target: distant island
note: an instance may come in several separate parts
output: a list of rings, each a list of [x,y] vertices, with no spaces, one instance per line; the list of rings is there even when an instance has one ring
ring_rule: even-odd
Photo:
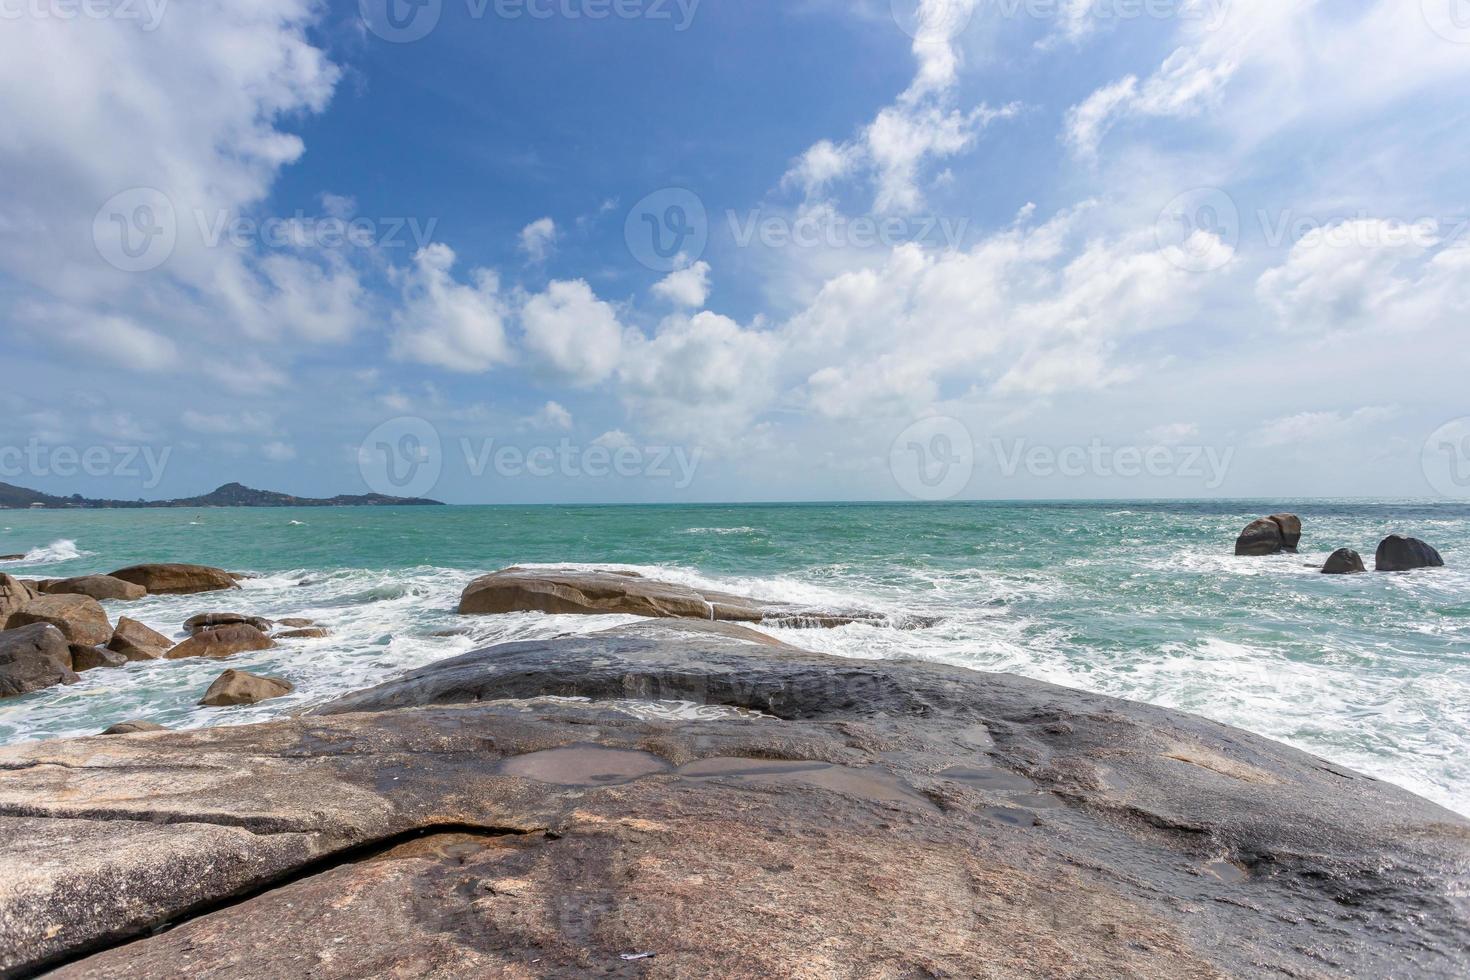
[[[250,488],[238,483],[228,483],[203,496],[157,501],[129,501],[85,498],[78,494],[67,497],[56,496],[0,482],[0,509],[130,509],[153,508],[264,507],[346,507],[369,506],[444,506],[443,502],[422,498],[402,498],[373,493],[362,495],[340,495],[330,498],[310,498]]]

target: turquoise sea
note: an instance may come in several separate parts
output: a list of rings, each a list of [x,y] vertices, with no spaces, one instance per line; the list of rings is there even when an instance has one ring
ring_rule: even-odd
[[[82,683],[0,702],[0,743],[88,734],[120,720],[144,717],[172,726],[235,724],[279,716],[491,642],[603,628],[624,618],[515,615],[462,620],[454,611],[459,592],[474,575],[514,564],[612,565],[767,598],[939,616],[939,625],[917,630],[862,626],[806,631],[772,630],[798,645],[843,656],[927,659],[1008,672],[1190,711],[1288,742],[1470,813],[1470,506],[1387,501],[1026,503],[86,511],[0,511],[0,553],[27,553],[0,570],[34,578],[73,575],[148,561],[193,561],[256,574],[240,592],[108,603],[111,616],[128,615],[173,636],[192,613],[220,610],[315,618],[334,635],[235,657],[229,666],[288,678],[297,688],[291,697],[244,709],[201,709],[194,705],[222,665],[213,661],[153,662],[85,673]],[[1322,576],[1315,569],[1337,547],[1355,547],[1370,563],[1377,541],[1394,530],[1424,538],[1441,550],[1450,568],[1400,575]],[[1301,514],[1306,528],[1301,555],[1248,559],[1232,556],[1234,536],[1254,517],[1284,509]]]

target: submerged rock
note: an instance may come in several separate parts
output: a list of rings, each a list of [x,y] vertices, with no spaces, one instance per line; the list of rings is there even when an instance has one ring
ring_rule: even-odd
[[[1016,678],[926,663],[857,661],[809,653],[724,623],[663,620],[591,635],[503,645],[438,664],[309,716],[253,726],[155,734],[146,739],[60,741],[0,748],[0,972],[35,972],[68,957],[56,977],[261,975],[632,976],[648,969],[679,975],[824,976],[1215,976],[1462,975],[1470,965],[1462,871],[1470,857],[1470,822],[1398,789],[1274,742],[1183,714]],[[696,722],[647,721],[617,710],[602,699],[669,698],[765,712]],[[494,702],[549,695],[593,698],[593,703]],[[645,969],[620,958],[643,950],[658,953]]]
[[[1362,573],[1367,571],[1361,555],[1354,550],[1343,548],[1333,553],[1327,560],[1322,569],[1323,574],[1341,575]]]
[[[95,599],[80,595],[44,595],[27,603],[21,610],[11,615],[9,624],[13,627],[41,623],[48,623],[58,628],[70,643],[86,645],[105,645],[113,636],[113,628],[102,606]]]
[[[0,631],[0,698],[13,697],[60,684],[74,684],[80,679],[72,669],[70,651],[65,636],[54,626],[43,622]]]
[[[305,627],[276,632],[272,636],[277,639],[318,639],[330,636],[330,630],[323,627]]]
[[[185,621],[183,625],[184,631],[192,636],[204,630],[239,624],[249,625],[262,632],[268,632],[272,627],[271,621],[265,618],[238,613],[226,612],[222,613],[208,613],[196,615]]]
[[[65,579],[47,581],[41,588],[42,592],[53,595],[80,595],[99,600],[134,600],[142,598],[147,594],[147,590],[141,586],[109,575],[92,575]]]
[[[225,658],[244,652],[268,649],[274,646],[274,642],[261,631],[247,624],[234,624],[201,631],[173,647],[164,656],[171,660],[198,657]]]
[[[109,649],[122,655],[131,661],[161,659],[174,644],[172,640],[141,623],[126,617],[120,617],[108,646]]]
[[[112,572],[112,576],[141,586],[151,594],[190,594],[239,588],[235,579],[228,571],[206,566],[181,563],[135,565]]]
[[[1381,542],[1377,550],[1375,564],[1376,570],[1382,572],[1394,572],[1445,566],[1439,551],[1421,540],[1396,534],[1388,537]]]
[[[1264,556],[1287,552],[1295,553],[1298,549],[1302,533],[1302,525],[1298,516],[1289,514],[1278,514],[1256,520],[1246,527],[1237,540],[1235,550],[1236,556]]]
[[[295,688],[289,683],[279,679],[255,675],[235,670],[227,670],[212,683],[199,703],[202,706],[219,707],[249,705],[288,694]]]

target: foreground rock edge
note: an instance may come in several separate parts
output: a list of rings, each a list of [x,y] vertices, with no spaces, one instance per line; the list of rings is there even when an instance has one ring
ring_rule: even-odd
[[[531,835],[551,877],[521,885],[528,908],[602,888],[621,918],[602,932],[564,914],[536,934],[505,931],[509,909],[472,903],[449,932],[396,927],[391,943],[360,920],[343,921],[357,964],[322,976],[383,967],[421,947],[483,969],[525,965],[533,947],[549,969],[591,970],[625,944],[678,950],[677,970],[713,969],[737,953],[753,975],[833,950],[824,972],[846,976],[904,966],[965,975],[1004,955],[964,912],[965,934],[925,933],[918,921],[949,916],[951,874],[1012,895],[1004,907],[978,901],[1023,976],[1109,969],[1197,977],[1223,973],[1382,972],[1447,975],[1463,968],[1470,823],[1412,795],[1275,743],[1189,716],[1014,678],[928,664],[851,662],[753,641],[741,627],[660,620],[589,636],[498,646],[431,667],[327,709],[354,713],[203,731],[115,736],[15,747],[0,754],[0,970],[26,970],[120,940],[257,889],[335,853],[421,831]],[[285,907],[331,905],[324,892],[384,871],[330,869],[274,899],[271,893],[73,964],[62,975],[115,976],[164,973],[208,962],[330,942],[308,929],[285,938],[271,927]],[[491,696],[667,697],[701,692],[711,704],[761,705],[782,720],[648,723],[592,705],[526,709],[483,702]],[[564,786],[505,774],[505,760],[584,743],[660,760],[660,774],[608,786]],[[683,777],[673,770],[709,758],[807,760],[833,768],[835,786]],[[746,880],[774,889],[787,915],[752,919]],[[872,892],[891,904],[898,930],[846,914]],[[626,860],[675,891],[663,902],[620,877]],[[776,867],[809,868],[786,888],[752,854]],[[720,940],[710,922],[739,920],[748,931]],[[700,872],[717,878],[692,892],[677,883]],[[401,701],[458,703],[398,710]]]

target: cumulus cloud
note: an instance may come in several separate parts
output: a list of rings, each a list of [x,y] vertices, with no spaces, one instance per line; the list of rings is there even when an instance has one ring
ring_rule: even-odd
[[[484,268],[472,271],[470,284],[455,280],[451,271],[457,260],[454,251],[445,244],[433,244],[417,252],[411,268],[394,273],[401,289],[402,304],[393,317],[397,329],[392,340],[393,353],[400,358],[462,373],[481,373],[508,361],[511,353],[505,330],[506,308],[499,294],[499,279],[493,271]]]
[[[1279,418],[1266,422],[1253,433],[1252,440],[1257,446],[1268,447],[1297,446],[1343,439],[1362,429],[1393,418],[1397,413],[1396,408],[1385,406],[1368,406],[1348,412],[1328,411],[1305,412]]]
[[[182,424],[191,431],[210,434],[268,433],[274,429],[274,418],[265,412],[246,411],[238,413],[206,413],[191,408],[184,410],[181,416]]]
[[[589,386],[604,380],[617,368],[623,349],[623,329],[611,305],[598,299],[584,280],[552,281],[546,292],[532,296],[525,303],[520,312],[525,347],[546,371],[574,385]]]
[[[531,262],[539,264],[545,262],[552,252],[559,232],[554,221],[551,217],[544,217],[528,225],[520,231],[519,246]]]
[[[556,401],[547,401],[544,406],[535,413],[522,420],[524,426],[537,430],[570,430],[573,426],[573,416],[566,408]]]
[[[654,294],[678,306],[693,308],[702,307],[707,300],[710,288],[709,278],[711,267],[707,262],[699,261],[687,267],[673,272],[653,287]]]

